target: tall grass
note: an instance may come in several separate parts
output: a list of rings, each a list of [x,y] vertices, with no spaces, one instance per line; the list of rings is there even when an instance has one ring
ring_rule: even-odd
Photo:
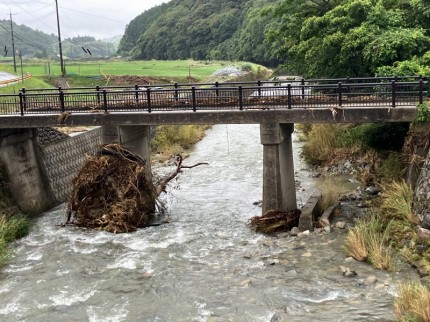
[[[340,147],[339,140],[340,133],[343,131],[340,125],[334,124],[316,124],[318,125],[313,125],[311,130],[307,134],[306,139],[306,143],[303,147],[302,154],[306,161],[311,164],[320,164],[328,161],[332,156],[335,150]]]
[[[413,224],[419,224],[419,220],[418,216],[414,213],[412,208],[413,198],[413,191],[411,187],[403,180],[398,182],[394,181],[385,185],[384,190],[382,194],[382,200],[381,209],[384,213],[386,217],[390,219],[405,220]]]
[[[398,289],[398,296],[395,300],[395,309],[397,317],[401,321],[415,321],[426,322],[430,321],[430,292],[429,288],[425,286],[418,282],[410,282],[405,284],[400,285]]]
[[[210,127],[207,125],[166,125],[157,127],[155,138],[151,142],[151,150],[159,154],[166,156],[181,154],[190,149],[195,144],[202,139],[205,133],[205,130]]]
[[[383,270],[394,271],[396,267],[392,249],[389,243],[389,235],[391,223],[386,224],[378,213],[373,212],[369,212],[366,217],[357,221],[355,227],[348,232],[345,248],[346,248],[348,255],[360,261],[367,261],[374,267]]]

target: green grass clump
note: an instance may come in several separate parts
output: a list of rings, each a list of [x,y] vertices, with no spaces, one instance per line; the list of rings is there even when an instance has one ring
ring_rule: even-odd
[[[7,245],[15,240],[26,236],[29,232],[31,224],[30,220],[26,216],[22,215],[16,215],[9,217],[5,215],[1,215],[0,218],[0,265],[4,265],[10,256],[10,252],[7,247]]]
[[[346,249],[349,256],[351,256],[360,261],[367,261],[374,267],[383,270],[394,271],[396,267],[393,255],[393,250],[389,244],[389,235],[391,223],[386,224],[382,219],[378,213],[373,212],[369,212],[367,217],[364,218],[357,221],[355,227],[348,232],[346,243]]]
[[[398,182],[394,181],[385,185],[384,186],[384,190],[382,194],[382,200],[381,209],[385,215],[384,215],[388,220],[392,219],[396,219],[402,221],[407,221],[412,224],[419,224],[419,219],[417,215],[413,212],[412,205],[414,196],[412,188],[404,181],[400,181]]]

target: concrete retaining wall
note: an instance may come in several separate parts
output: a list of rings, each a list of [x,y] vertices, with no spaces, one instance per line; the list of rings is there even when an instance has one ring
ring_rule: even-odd
[[[98,128],[70,138],[60,142],[41,147],[42,153],[42,157],[46,173],[52,190],[58,203],[66,201],[71,191],[71,184],[72,180],[76,175],[84,163],[86,155],[94,153],[102,143],[102,132],[101,128]]]

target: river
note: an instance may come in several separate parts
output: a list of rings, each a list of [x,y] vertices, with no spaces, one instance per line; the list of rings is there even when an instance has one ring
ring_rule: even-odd
[[[259,141],[259,125],[218,125],[211,128],[184,165],[209,161],[209,165],[186,170],[171,184],[165,199],[171,222],[161,226],[142,229],[134,233],[118,235],[69,227],[61,228],[56,225],[64,221],[64,205],[52,210],[37,219],[30,235],[17,242],[15,253],[9,264],[0,270],[0,321],[245,321],[326,321],[369,321],[393,319],[393,299],[396,283],[415,276],[412,270],[404,268],[399,272],[391,273],[375,270],[365,263],[347,262],[342,248],[345,231],[337,230],[327,233],[298,237],[269,237],[253,232],[247,225],[248,218],[260,214],[261,209],[253,204],[262,198],[262,147]],[[295,163],[298,186],[298,203],[303,204],[315,187],[315,181],[298,156],[298,144],[295,144]],[[353,278],[347,278],[339,272],[339,265],[349,266],[359,274]],[[362,280],[372,275],[379,281],[371,285],[362,284]]]

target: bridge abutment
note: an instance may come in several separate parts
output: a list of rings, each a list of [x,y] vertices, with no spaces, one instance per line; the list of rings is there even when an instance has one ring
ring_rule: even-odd
[[[9,189],[13,197],[20,209],[29,214],[38,214],[52,207],[55,203],[55,199],[52,194],[48,180],[41,162],[42,159],[36,144],[37,129],[11,129],[7,130],[0,130],[0,159],[3,165],[5,173],[7,177]]]
[[[292,145],[292,133],[294,129],[294,124],[284,124],[270,123],[268,124],[260,124],[260,136],[263,147],[263,214],[271,209],[289,211],[297,208]]]

